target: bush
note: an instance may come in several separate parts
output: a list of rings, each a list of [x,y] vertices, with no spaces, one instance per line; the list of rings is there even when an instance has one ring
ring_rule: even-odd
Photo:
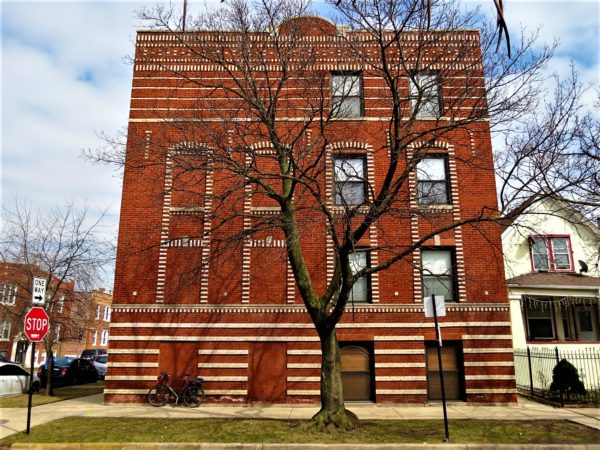
[[[567,393],[567,395],[574,394],[586,395],[586,391],[584,385],[579,376],[578,371],[570,362],[565,359],[563,359],[557,363],[553,370],[553,379],[550,388],[551,391],[558,391],[562,393]]]

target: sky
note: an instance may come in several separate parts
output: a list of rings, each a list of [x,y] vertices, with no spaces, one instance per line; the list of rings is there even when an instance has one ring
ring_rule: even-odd
[[[127,60],[133,55],[135,30],[144,27],[134,14],[142,5],[151,6],[157,2],[105,1],[98,0],[44,1],[0,0],[1,30],[0,114],[1,118],[0,134],[1,138],[0,197],[3,209],[13,205],[15,196],[28,201],[34,211],[44,211],[70,200],[79,206],[87,205],[92,216],[106,212],[105,222],[116,241],[121,189],[120,173],[109,167],[92,164],[81,157],[82,149],[94,149],[104,145],[98,134],[115,135],[127,125],[132,69]],[[552,70],[565,74],[572,60],[584,81],[600,85],[600,3],[596,0],[564,1],[547,0],[541,1],[505,0],[505,14],[513,39],[517,37],[522,25],[532,31],[540,27],[540,43],[549,42],[559,36],[561,45],[552,64]],[[467,1],[467,6],[481,4],[485,13],[493,14],[492,0]],[[189,13],[201,12],[205,0],[189,0]]]

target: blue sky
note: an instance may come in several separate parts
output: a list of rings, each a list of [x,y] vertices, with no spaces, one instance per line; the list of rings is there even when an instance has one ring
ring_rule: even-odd
[[[79,157],[83,148],[98,148],[103,142],[96,136],[100,131],[111,135],[127,125],[132,67],[123,60],[132,55],[135,30],[144,26],[135,18],[135,11],[142,5],[151,6],[157,2],[105,1],[22,1],[0,0],[1,28],[1,198],[2,206],[10,206],[13,196],[18,195],[30,202],[35,210],[44,210],[69,199],[80,205],[87,203],[94,214],[107,209],[108,223],[116,235],[122,183],[112,168],[90,164]],[[531,30],[541,27],[540,42],[550,42],[557,35],[562,43],[552,68],[557,73],[567,73],[570,61],[574,61],[584,80],[600,86],[600,3],[595,0],[567,1],[537,1],[505,0],[506,17],[515,39],[522,24]],[[205,2],[201,0],[188,0],[191,13],[200,11]],[[464,3],[481,4],[484,10],[493,14],[492,0],[474,1]]]

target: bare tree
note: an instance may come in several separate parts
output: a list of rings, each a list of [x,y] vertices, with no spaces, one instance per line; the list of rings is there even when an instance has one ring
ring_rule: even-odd
[[[5,283],[16,284],[18,292],[27,294],[14,305],[1,304],[3,316],[11,318],[21,325],[30,305],[33,277],[45,278],[47,287],[44,307],[50,318],[51,327],[44,340],[44,346],[50,362],[48,373],[47,394],[52,395],[52,377],[53,349],[58,340],[78,339],[86,325],[84,318],[88,316],[90,305],[90,297],[74,291],[89,291],[103,281],[103,272],[114,257],[113,246],[109,238],[103,236],[101,228],[102,215],[97,219],[91,219],[87,207],[79,209],[69,202],[46,213],[33,214],[29,205],[16,197],[13,208],[4,208],[2,212],[3,227],[0,242],[0,260],[3,270],[1,275]]]
[[[336,327],[352,299],[353,286],[363,278],[403,261],[411,264],[411,255],[429,240],[457,227],[473,226],[497,244],[495,224],[514,217],[526,207],[513,181],[529,175],[523,159],[516,155],[526,144],[514,141],[514,148],[507,147],[503,171],[507,192],[498,211],[494,193],[458,217],[450,217],[444,210],[422,207],[444,195],[432,181],[416,191],[409,186],[441,139],[458,140],[465,132],[485,141],[487,132],[476,125],[491,119],[495,128],[510,130],[514,123],[537,111],[545,80],[544,70],[552,55],[552,46],[535,51],[535,38],[523,38],[512,49],[512,59],[497,51],[495,27],[483,27],[480,38],[464,38],[464,30],[480,26],[475,14],[461,10],[455,2],[411,0],[330,1],[339,30],[335,51],[339,59],[384,82],[385,87],[379,94],[379,105],[387,119],[377,132],[387,135],[387,146],[374,151],[387,156],[382,184],[370,183],[365,171],[350,159],[333,162],[337,178],[332,192],[328,190],[325,175],[331,162],[331,138],[345,126],[339,119],[357,113],[353,97],[359,79],[330,80],[330,74],[319,68],[321,55],[314,41],[303,39],[305,22],[296,19],[310,12],[309,1],[262,1],[252,5],[242,0],[234,0],[217,10],[186,20],[186,33],[181,33],[181,17],[175,10],[161,6],[141,12],[141,18],[157,28],[170,31],[179,44],[184,44],[189,60],[216,66],[226,76],[199,78],[163,65],[181,80],[181,86],[196,86],[204,94],[190,100],[189,121],[169,121],[174,112],[169,101],[156,105],[156,114],[165,114],[164,131],[149,149],[137,134],[129,133],[129,147],[146,148],[143,158],[132,153],[125,162],[128,171],[154,164],[172,168],[173,190],[193,198],[195,190],[208,176],[217,178],[210,208],[203,208],[199,235],[191,238],[210,240],[213,257],[232,251],[248,236],[272,237],[283,240],[296,285],[321,340],[321,409],[311,422],[319,428],[354,428],[357,417],[344,407]],[[327,229],[326,245],[334,249],[334,273],[326,286],[315,286],[305,255],[315,226]],[[401,240],[382,225],[386,221],[407,225],[416,215],[430,223],[430,231],[412,241]],[[380,254],[377,263],[365,267],[354,259],[359,243],[374,226],[380,233],[379,245],[367,248]],[[474,155],[459,162],[489,178],[494,169],[488,155]],[[242,207],[249,196],[270,214],[253,214]],[[433,91],[448,88],[451,79],[451,91],[442,104],[433,100]],[[95,158],[106,161],[120,160],[121,148],[114,154],[99,152]],[[452,52],[440,51],[449,35],[456,40]],[[539,122],[540,139],[549,134],[546,123]],[[167,56],[158,49],[152,56],[157,64]],[[291,123],[284,120],[292,113],[305,119]],[[226,102],[215,109],[214,97],[226,97]],[[527,193],[540,193],[539,186],[529,183]],[[433,118],[423,127],[421,112]],[[358,185],[366,186],[364,192],[354,189]],[[483,65],[485,78],[478,76]],[[245,219],[250,226],[239,227]],[[550,189],[541,195],[557,193]],[[437,77],[421,76],[433,72]]]

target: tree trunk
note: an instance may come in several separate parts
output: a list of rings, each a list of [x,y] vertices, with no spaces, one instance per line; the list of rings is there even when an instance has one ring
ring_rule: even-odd
[[[310,420],[309,425],[324,431],[350,431],[357,427],[358,423],[358,419],[356,415],[345,408],[341,374],[341,358],[335,328],[320,334],[322,355],[321,370],[321,410]]]

